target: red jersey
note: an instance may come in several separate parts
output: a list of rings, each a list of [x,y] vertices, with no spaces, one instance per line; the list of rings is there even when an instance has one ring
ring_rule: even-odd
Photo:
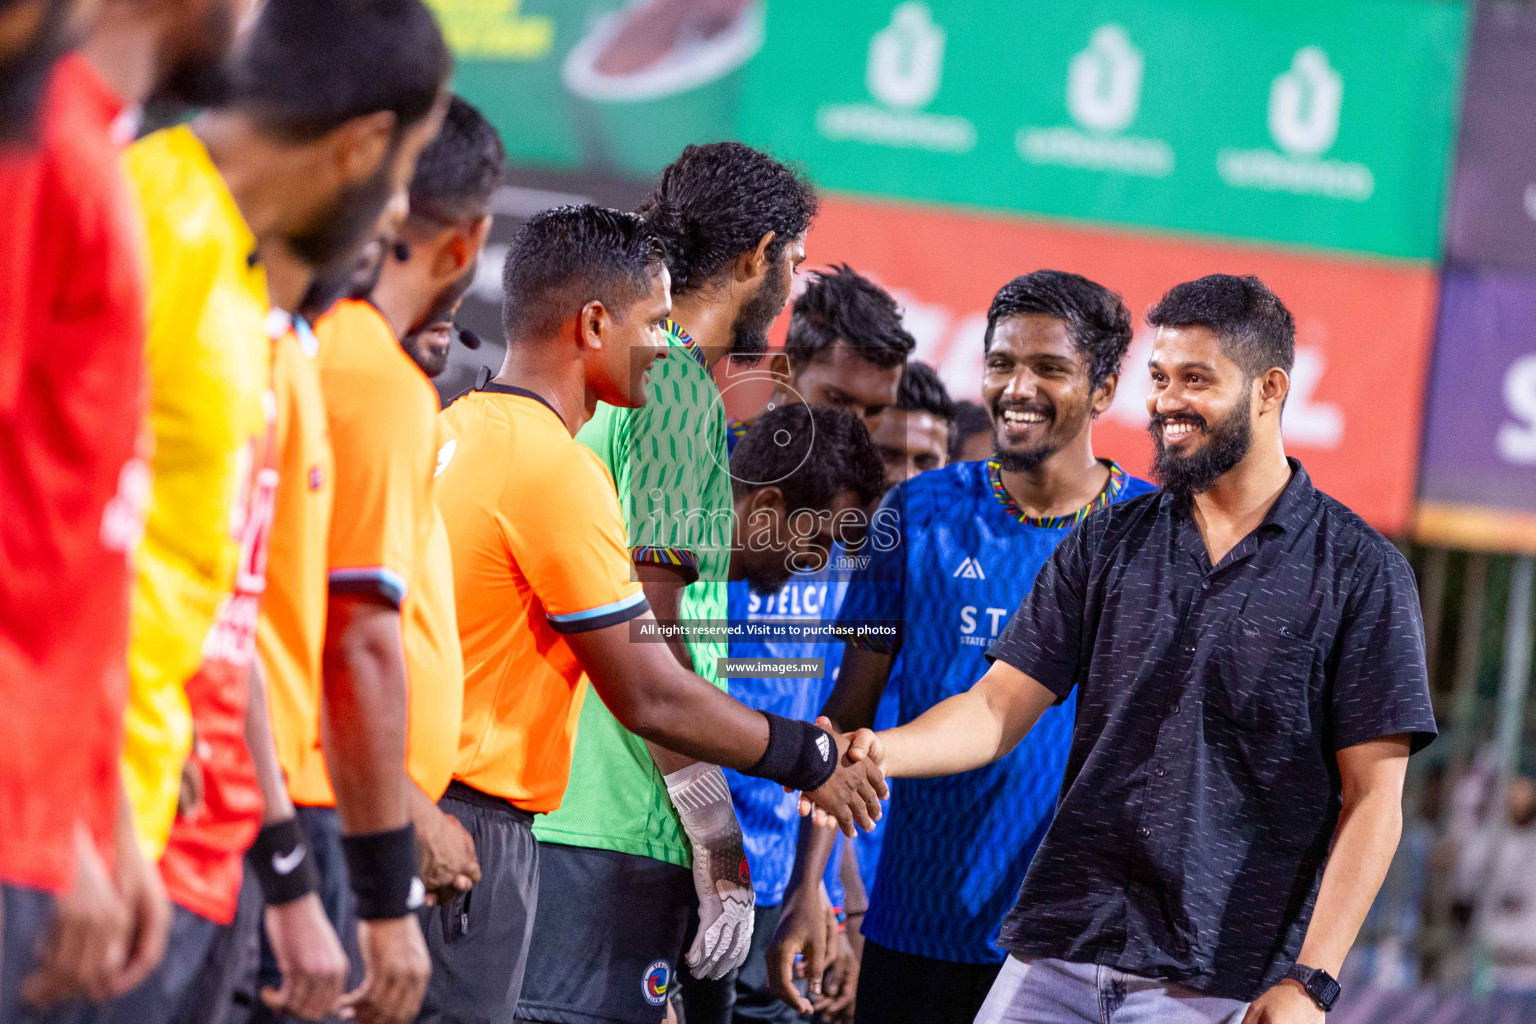
[[[128,554],[140,537],[150,480],[136,445],[143,425],[143,362],[146,304],[138,221],[119,166],[123,103],[82,56],[70,55],[56,63],[44,97],[35,147],[0,152],[0,453],[0,757],[0,882],[57,892],[70,882],[75,824],[83,821],[103,842],[109,841],[116,813],[125,693],[129,585]]]
[[[186,685],[196,739],[191,756],[202,770],[203,802],[195,816],[175,818],[159,867],[169,898],[178,905],[216,923],[228,926],[235,918],[243,872],[243,857],[260,828],[265,806],[245,735],[249,672],[255,658],[259,602],[266,585],[266,559],[278,485],[275,392],[269,391],[263,404],[268,426],[267,437],[253,460],[253,471],[241,507],[245,510],[238,526],[240,553],[234,592],[222,603],[203,648],[203,663]]]

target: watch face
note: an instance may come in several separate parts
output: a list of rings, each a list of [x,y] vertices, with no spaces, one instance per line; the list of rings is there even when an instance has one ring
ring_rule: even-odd
[[[1322,970],[1317,970],[1306,985],[1309,993],[1324,1011],[1331,1010],[1341,994],[1341,988],[1337,981]]]

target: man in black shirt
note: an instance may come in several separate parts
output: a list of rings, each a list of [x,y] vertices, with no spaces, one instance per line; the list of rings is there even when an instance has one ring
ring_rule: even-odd
[[[1215,275],[1174,287],[1147,317],[1158,332],[1150,362],[1155,471],[1165,490],[1093,513],[1060,545],[991,652],[994,663],[977,685],[900,728],[854,740],[892,776],[931,776],[968,771],[1008,753],[1048,707],[1079,688],[1076,727],[1056,815],[999,938],[1012,954],[978,1018],[978,1024],[1122,1021],[1320,1024],[1339,992],[1334,979],[1388,868],[1401,832],[1401,792],[1408,756],[1434,736],[1415,580],[1402,554],[1352,512],[1314,487],[1302,465],[1284,455],[1280,425],[1294,353],[1294,320],[1258,279]]]

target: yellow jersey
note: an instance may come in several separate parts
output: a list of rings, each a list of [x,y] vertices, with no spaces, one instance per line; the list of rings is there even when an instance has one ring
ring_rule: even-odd
[[[125,157],[126,174],[142,210],[150,269],[146,352],[153,479],[144,538],[136,554],[130,618],[129,685],[123,765],[124,782],[145,856],[159,859],[175,816],[181,771],[192,745],[192,718],[183,686],[200,667],[202,646],[222,601],[232,592],[239,550],[237,499],[265,433],[262,398],[268,387],[271,344],[265,329],[268,295],[263,269],[250,258],[257,243],[204,145],[187,126],[155,132],[131,146]]]

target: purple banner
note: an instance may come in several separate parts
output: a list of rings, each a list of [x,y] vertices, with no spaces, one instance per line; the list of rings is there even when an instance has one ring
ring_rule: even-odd
[[[1477,265],[1536,271],[1536,125],[1532,118],[1532,98],[1536,96],[1536,5],[1503,1],[1478,5],[1465,78],[1463,108],[1446,251],[1451,260]]]
[[[1532,550],[1536,545],[1536,280],[1503,271],[1448,268],[1443,277],[1421,467],[1419,535],[1424,540],[1500,550]]]

